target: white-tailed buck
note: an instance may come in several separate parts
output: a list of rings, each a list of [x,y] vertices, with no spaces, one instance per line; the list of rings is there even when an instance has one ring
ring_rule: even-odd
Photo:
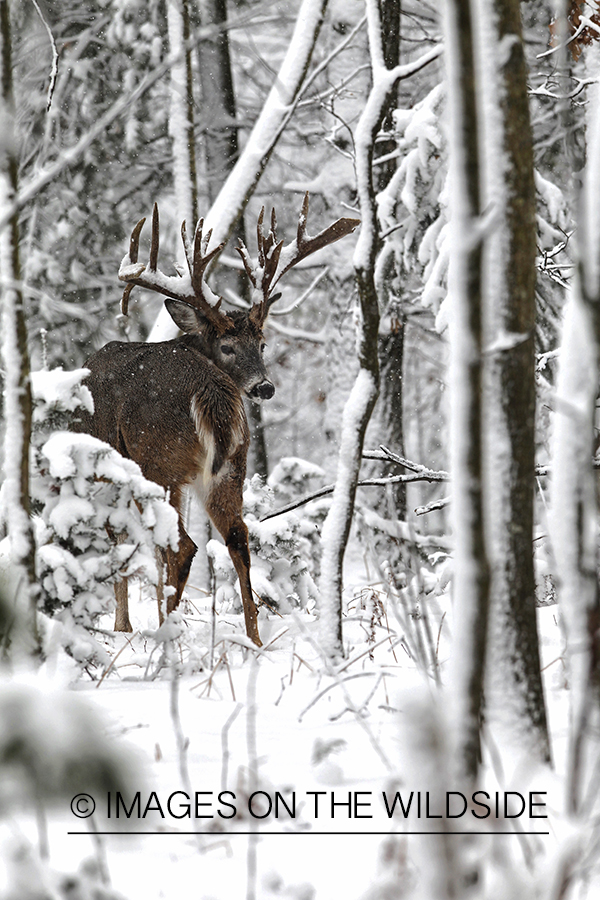
[[[162,343],[110,342],[85,363],[91,374],[85,379],[94,399],[94,415],[84,414],[78,428],[97,437],[138,463],[145,477],[165,487],[179,516],[179,548],[164,551],[167,583],[174,588],[167,600],[167,614],[179,604],[197,547],[184,529],[181,514],[182,492],[187,485],[194,490],[226,544],[239,579],[247,634],[256,645],[261,645],[249,572],[248,532],[242,517],[242,489],[245,476],[249,433],[242,397],[257,401],[271,398],[275,392],[262,359],[264,347],[263,327],[271,306],[280,295],[274,291],[283,274],[300,261],[353,231],[359,220],[342,218],[312,238],[306,235],[308,193],[304,199],[295,240],[285,247],[277,240],[274,210],[267,235],[263,230],[263,209],[257,222],[258,260],[253,264],[244,245],[237,248],[254,291],[254,303],[248,311],[221,311],[221,302],[204,281],[207,268],[224,247],[223,243],[209,251],[211,233],[203,235],[203,220],[199,220],[192,240],[181,225],[188,270],[169,277],[157,268],[159,244],[158,209],[154,207],[149,263],[138,263],[139,241],[144,219],[137,224],[131,235],[129,252],[121,264],[118,277],[126,283],[121,309],[126,315],[129,294],[135,285],[166,295],[166,308],[184,335]],[[117,607],[115,630],[130,631],[126,581],[116,586]],[[159,621],[164,621],[159,591]]]

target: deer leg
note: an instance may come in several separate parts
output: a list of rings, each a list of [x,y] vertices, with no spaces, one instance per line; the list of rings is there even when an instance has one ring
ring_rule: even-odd
[[[230,527],[229,532],[224,537],[226,545],[238,576],[241,591],[247,636],[258,646],[262,646],[257,623],[257,612],[252,593],[249,570],[250,570],[250,557],[248,545],[248,533],[244,522],[241,519]]]
[[[257,612],[252,593],[250,577],[250,556],[248,544],[248,531],[241,514],[242,506],[241,487],[231,480],[224,479],[212,487],[205,504],[207,512],[225,542],[238,577],[241,592],[247,636],[258,646],[262,646],[257,625]]]
[[[176,590],[167,597],[166,612],[168,616],[179,604],[188,578],[192,562],[197,550],[197,546],[184,529],[182,522],[180,517],[179,522],[179,543],[177,552],[167,547],[164,552],[164,559],[166,563],[167,577],[167,583]],[[159,598],[159,624],[164,622],[163,603]]]

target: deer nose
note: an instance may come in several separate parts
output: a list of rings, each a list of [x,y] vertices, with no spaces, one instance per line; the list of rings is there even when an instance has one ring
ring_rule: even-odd
[[[261,400],[267,400],[272,398],[275,392],[275,388],[271,382],[266,380],[256,385],[250,390],[249,395],[251,398]]]

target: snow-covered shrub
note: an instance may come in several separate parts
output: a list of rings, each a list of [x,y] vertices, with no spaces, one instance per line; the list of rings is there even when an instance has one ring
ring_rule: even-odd
[[[304,507],[299,515],[292,511],[262,522],[265,515],[310,491],[316,480],[322,480],[323,472],[318,467],[297,458],[285,458],[280,461],[265,485],[259,475],[246,482],[244,493],[244,517],[249,533],[249,544],[252,555],[252,585],[258,596],[277,607],[289,605],[303,607],[317,596],[315,581],[316,548],[319,537],[319,529],[313,513],[307,513]],[[226,548],[219,541],[210,541],[208,548],[217,572],[224,579],[217,591],[217,601],[230,601],[237,597],[237,579]]]
[[[313,493],[323,486],[325,471],[318,466],[298,457],[282,457],[269,476],[267,483],[273,492],[273,509],[277,509]],[[301,507],[296,514],[299,520],[298,533],[307,544],[305,557],[312,577],[316,582],[320,574],[321,544],[320,542],[322,527],[327,516],[331,501],[331,494],[316,499]]]
[[[93,858],[81,864],[77,873],[68,875],[53,871],[45,857],[46,817],[49,807],[60,806],[64,811],[74,797],[81,814],[86,812],[93,797],[106,796],[108,792],[127,792],[133,778],[140,783],[139,763],[107,733],[104,724],[83,698],[70,691],[41,689],[30,683],[2,682],[0,688],[0,857],[3,861],[0,900],[31,900],[51,897],[55,900],[73,900],[84,897],[117,900],[119,895],[103,887],[97,863]],[[32,844],[13,820],[24,812],[35,812],[38,825],[39,849]],[[104,815],[100,803],[96,815]]]
[[[87,370],[66,373],[58,369],[32,375],[34,401],[33,470],[32,494],[35,509],[39,516],[37,532],[37,556],[42,608],[45,612],[59,615],[63,621],[89,627],[100,614],[108,611],[113,601],[113,583],[124,576],[134,576],[156,585],[158,578],[154,546],[176,548],[178,538],[177,515],[166,499],[164,489],[144,478],[137,464],[123,457],[108,445],[88,435],[62,430],[75,418],[77,407],[90,408],[91,396],[81,381]],[[82,647],[84,657],[90,650]]]

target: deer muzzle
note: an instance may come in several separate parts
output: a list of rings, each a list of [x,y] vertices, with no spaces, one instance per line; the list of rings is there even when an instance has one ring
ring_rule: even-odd
[[[248,393],[248,396],[252,399],[258,401],[267,400],[272,398],[275,392],[274,386],[269,380],[265,380],[253,386]]]

